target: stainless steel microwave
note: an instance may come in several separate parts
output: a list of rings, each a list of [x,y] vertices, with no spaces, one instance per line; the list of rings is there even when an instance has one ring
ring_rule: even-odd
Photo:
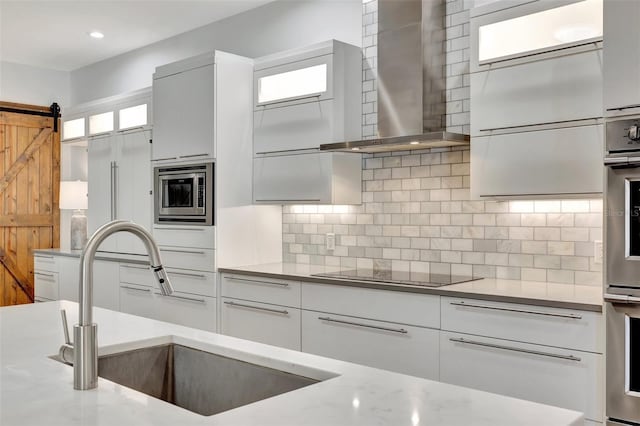
[[[206,225],[214,225],[214,163],[205,163],[192,165],[155,167],[154,172],[154,202],[155,224],[175,223]]]

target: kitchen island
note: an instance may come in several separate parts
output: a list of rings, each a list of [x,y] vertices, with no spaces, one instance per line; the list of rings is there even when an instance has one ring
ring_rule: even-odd
[[[77,304],[65,300],[0,308],[0,425],[190,425],[200,424],[223,425],[394,425],[548,425],[582,425],[582,415],[576,412],[362,366],[111,311],[95,307],[94,313],[101,355],[170,342],[189,345],[198,349],[302,375],[315,375],[323,381],[297,390],[208,417],[202,416],[101,378],[97,389],[86,391],[73,390],[73,372],[71,367],[49,358],[56,353],[63,339],[59,310],[66,309],[70,325],[77,322]]]

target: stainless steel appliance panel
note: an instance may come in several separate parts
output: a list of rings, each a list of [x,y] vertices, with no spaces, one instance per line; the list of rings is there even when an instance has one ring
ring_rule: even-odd
[[[606,395],[606,415],[611,420],[622,420],[628,424],[640,424],[640,304],[607,303],[605,307],[607,326]]]
[[[214,172],[215,168],[213,163],[205,163],[203,164],[155,167],[154,172],[154,216],[156,224],[176,223],[203,225],[214,225],[214,200],[215,196],[214,187]]]
[[[608,286],[623,287],[640,287],[640,164],[613,166],[607,167],[606,182],[605,218],[606,260],[606,281]]]

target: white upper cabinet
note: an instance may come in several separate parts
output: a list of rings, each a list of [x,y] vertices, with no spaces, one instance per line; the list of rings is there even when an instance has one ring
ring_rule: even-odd
[[[640,33],[638,29],[638,23],[640,19],[640,1],[632,0],[607,0],[604,6],[604,105],[609,114],[619,110],[623,112],[640,112]]]
[[[362,55],[358,47],[332,40],[305,48],[288,51],[260,58],[255,61],[254,84],[254,155],[281,153],[286,151],[318,149],[320,144],[361,138],[361,71]]]
[[[526,2],[501,1],[488,4],[471,12],[471,73],[470,77],[471,109],[471,198],[542,197],[592,196],[602,192],[602,169],[601,164],[603,145],[602,119],[603,103],[603,20],[602,16],[603,0],[539,0]]]
[[[158,67],[154,75],[153,85],[154,129],[152,152],[152,161],[202,159],[215,158],[215,116],[214,112],[215,96],[215,66],[213,53]]]
[[[477,39],[471,47],[471,71],[489,68],[502,62],[539,54],[562,50],[601,41],[603,36],[603,25],[602,16],[603,0],[540,0],[483,14],[481,8],[472,12],[471,31]],[[497,2],[498,5],[506,2]]]
[[[604,0],[585,0],[579,1],[547,0],[528,4],[519,8],[507,9],[476,20],[473,30],[478,32],[478,42],[474,56],[475,62],[481,65],[568,47],[601,40],[603,35],[602,10]]]
[[[99,134],[112,132],[114,129],[114,111],[108,111],[102,113],[91,115],[89,117],[89,135],[95,135]]]
[[[143,127],[149,124],[148,109],[147,103],[137,105],[123,108],[118,111],[118,130],[125,130],[133,128]]]
[[[83,117],[74,119],[68,120],[63,121],[62,128],[62,136],[63,140],[75,139],[85,137],[86,133],[85,122],[85,118]]]

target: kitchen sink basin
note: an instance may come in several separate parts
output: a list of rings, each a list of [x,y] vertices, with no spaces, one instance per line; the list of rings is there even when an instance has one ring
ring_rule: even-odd
[[[320,381],[315,379],[181,345],[176,343],[168,343],[99,356],[98,361],[98,376],[162,400],[204,416],[209,416],[314,384]]]

